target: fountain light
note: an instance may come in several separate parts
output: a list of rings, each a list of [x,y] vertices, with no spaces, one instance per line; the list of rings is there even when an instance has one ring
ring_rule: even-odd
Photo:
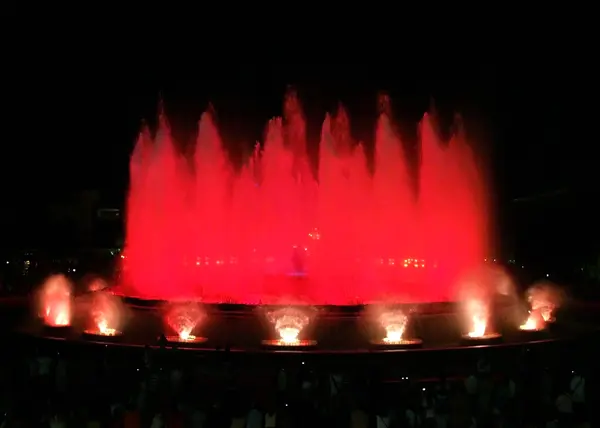
[[[274,326],[276,331],[279,335],[279,339],[262,340],[263,345],[271,346],[290,347],[297,347],[314,346],[317,342],[313,340],[300,339],[299,336],[302,330],[309,324],[310,320],[309,316],[304,312],[296,308],[287,307],[268,313],[267,317]]]
[[[497,339],[501,337],[500,333],[489,331],[489,312],[487,304],[480,300],[471,300],[467,302],[467,312],[470,316],[471,326],[469,332],[463,335],[463,339],[470,340],[483,341]]]
[[[47,326],[54,327],[66,327],[70,326],[70,304],[65,302],[55,302],[46,306],[44,314],[44,322]]]
[[[84,332],[85,334],[95,336],[106,336],[108,337],[121,336],[122,332],[114,328],[109,327],[108,323],[106,319],[99,319],[95,327],[95,328],[86,329]]]
[[[386,335],[383,339],[371,341],[374,345],[400,346],[413,346],[422,344],[422,340],[417,338],[406,338],[405,335],[409,317],[401,310],[385,311],[380,315],[378,320],[385,331]]]
[[[546,327],[546,322],[542,311],[538,310],[533,310],[529,312],[527,320],[523,324],[519,326],[519,329],[523,331],[543,331]]]
[[[549,283],[542,283],[530,287],[527,292],[527,299],[530,305],[532,312],[538,312],[541,316],[546,324],[555,322],[555,311],[561,304],[564,299],[562,291],[557,287]]]
[[[167,342],[175,342],[193,344],[203,343],[207,341],[207,338],[194,335],[193,332],[200,324],[205,317],[205,314],[197,303],[193,302],[187,302],[183,303],[176,303],[170,304],[166,310],[165,321],[169,328],[177,334],[166,336]]]
[[[72,296],[71,291],[72,287],[70,281],[63,275],[53,275],[46,280],[42,286],[39,296],[40,312],[40,316],[44,324],[49,327],[67,327],[71,325],[72,302]]]
[[[556,319],[555,318],[554,313],[557,307],[550,302],[542,302],[534,300],[530,301],[531,305],[531,313],[537,313],[541,319],[544,324],[554,323]]]
[[[197,344],[206,342],[208,338],[196,336],[192,334],[192,329],[188,327],[183,327],[179,330],[177,335],[166,336],[166,340],[169,342],[175,342],[193,344]]]
[[[121,300],[116,296],[108,292],[98,290],[91,294],[91,317],[94,325],[83,332],[88,335],[109,337],[114,336],[121,336],[122,334],[119,328],[122,324],[123,316],[123,309]]]

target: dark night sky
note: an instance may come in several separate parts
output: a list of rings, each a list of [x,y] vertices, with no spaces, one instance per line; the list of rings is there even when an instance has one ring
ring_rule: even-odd
[[[348,105],[356,138],[370,135],[378,90],[389,90],[403,131],[409,136],[433,99],[443,118],[459,110],[485,150],[494,184],[494,199],[503,242],[545,259],[550,247],[558,260],[583,242],[582,253],[591,254],[600,242],[600,205],[596,115],[598,71],[591,34],[595,26],[587,24],[583,8],[573,14],[565,4],[513,11],[508,5],[461,12],[455,3],[449,11],[438,10],[421,14],[402,3],[394,13],[381,9],[373,21],[364,5],[327,16],[327,8],[266,11],[250,14],[239,5],[224,17],[207,10],[173,15],[159,8],[143,14],[137,9],[83,8],[58,10],[55,4],[18,12],[7,7],[2,27],[3,43],[2,101],[5,107],[0,156],[4,208],[0,218],[5,239],[10,235],[20,243],[22,226],[40,222],[40,208],[79,189],[101,189],[111,204],[123,202],[127,184],[128,160],[141,119],[155,117],[159,92],[163,95],[171,121],[180,132],[191,129],[210,100],[215,104],[222,132],[232,145],[252,144],[269,117],[279,113],[286,85],[296,85],[313,129],[340,100]],[[563,191],[552,205],[510,203],[513,199],[557,190]]]
[[[591,60],[578,58],[564,39],[548,38],[542,33],[503,44],[500,35],[493,45],[475,38],[463,46],[458,39],[444,45],[442,37],[434,43],[418,38],[398,54],[390,48],[384,61],[367,52],[335,50],[312,52],[307,45],[301,54],[275,54],[265,60],[266,45],[238,46],[236,50],[214,49],[206,56],[201,47],[170,49],[166,40],[161,48],[144,39],[109,37],[89,32],[79,38],[48,33],[46,37],[13,43],[8,53],[8,77],[4,78],[3,99],[7,109],[1,158],[8,195],[21,200],[23,193],[41,192],[48,198],[76,188],[98,187],[123,191],[126,184],[128,155],[142,117],[153,118],[158,92],[162,92],[173,121],[182,128],[191,127],[208,101],[213,101],[224,124],[236,123],[234,140],[255,139],[267,117],[278,114],[286,84],[296,84],[314,127],[337,100],[345,101],[363,133],[368,129],[368,117],[373,115],[377,90],[388,90],[407,128],[428,108],[432,96],[439,110],[449,116],[455,110],[462,111],[486,141],[497,188],[504,199],[565,187],[575,189],[595,189],[595,147],[584,103],[594,74],[588,67]]]

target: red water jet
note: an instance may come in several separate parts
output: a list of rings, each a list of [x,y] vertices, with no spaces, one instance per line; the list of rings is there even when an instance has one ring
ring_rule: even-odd
[[[201,116],[194,156],[186,160],[178,152],[163,114],[154,139],[145,127],[142,131],[131,159],[131,178],[127,215],[127,230],[122,291],[133,296],[169,300],[187,298],[209,302],[264,303],[349,304],[383,301],[425,302],[454,300],[457,280],[482,262],[487,248],[487,209],[484,183],[463,132],[456,132],[448,144],[442,144],[427,114],[420,124],[420,163],[417,181],[411,178],[409,163],[391,117],[388,98],[381,97],[381,112],[376,126],[374,142],[374,172],[370,174],[364,147],[351,139],[349,116],[343,108],[326,117],[322,128],[317,175],[312,174],[306,151],[306,123],[296,93],[289,93],[284,106],[284,117],[269,121],[265,139],[238,172],[231,166],[210,111]]]

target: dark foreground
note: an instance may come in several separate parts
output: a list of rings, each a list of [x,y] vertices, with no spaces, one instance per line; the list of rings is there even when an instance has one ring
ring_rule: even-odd
[[[378,417],[389,427],[420,426],[469,427],[476,419],[479,426],[544,426],[547,421],[556,420],[568,427],[589,418],[587,405],[577,406],[576,412],[566,416],[557,411],[555,401],[569,392],[575,371],[585,376],[586,404],[599,400],[596,364],[600,353],[595,345],[599,338],[596,328],[597,311],[579,306],[562,312],[555,330],[541,335],[525,336],[501,326],[506,334],[503,342],[493,347],[465,347],[456,342],[456,314],[438,310],[421,317],[419,331],[429,348],[411,352],[377,352],[366,344],[365,335],[356,340],[358,318],[337,312],[322,317],[322,324],[315,323],[314,337],[330,348],[321,348],[309,353],[266,352],[256,343],[270,332],[255,314],[237,310],[224,311],[203,327],[203,334],[216,338],[203,351],[158,346],[156,336],[161,324],[158,312],[147,309],[134,309],[128,334],[120,343],[95,343],[74,332],[63,340],[49,339],[30,317],[21,303],[3,307],[2,341],[5,351],[0,355],[3,410],[11,426],[62,426],[83,427],[94,420],[102,426],[148,426],[162,418],[168,426],[211,427],[229,427],[235,421],[261,419],[260,426],[271,420],[269,414],[276,414],[277,426],[302,428],[313,425],[346,427],[363,417],[373,427]],[[349,347],[352,336],[356,341],[356,348]]]

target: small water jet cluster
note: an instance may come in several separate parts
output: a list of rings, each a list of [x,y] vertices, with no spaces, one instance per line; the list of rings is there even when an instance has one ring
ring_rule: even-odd
[[[546,328],[546,322],[543,316],[540,311],[536,310],[530,310],[527,318],[525,322],[519,326],[519,329],[525,331],[540,331]]]
[[[72,323],[79,326],[85,318],[86,326],[84,335],[102,337],[121,336],[125,318],[125,309],[120,298],[105,290],[107,284],[99,279],[96,287],[85,287],[87,292],[74,298],[74,285],[65,275],[52,275],[45,280],[37,293],[38,315],[45,326],[53,328],[70,327]],[[468,326],[462,336],[463,344],[474,345],[473,341],[494,342],[503,336],[492,328],[493,294],[488,291],[496,288],[485,285],[485,281],[474,279],[465,283],[462,299]],[[390,302],[366,306],[369,323],[379,329],[378,338],[370,341],[374,345],[388,347],[412,346],[422,344],[422,340],[407,333],[413,310]],[[318,341],[301,338],[306,336],[306,328],[314,319],[315,309],[299,302],[292,306],[280,307],[266,311],[266,317],[279,338],[261,341],[263,345],[277,347],[303,347],[316,345]],[[164,308],[164,325],[172,334],[160,337],[168,342],[192,343],[203,343],[208,339],[197,335],[198,328],[207,315],[198,302],[169,302]],[[530,309],[526,320],[521,323],[514,322],[511,327],[530,332],[543,331],[555,318],[555,312],[563,300],[563,295],[558,287],[545,283],[531,286],[526,293]],[[47,330],[62,334],[72,331],[68,330]]]
[[[281,308],[267,313],[267,318],[274,327],[279,336],[279,339],[271,340],[264,340],[263,344],[271,346],[308,346],[315,345],[317,341],[311,340],[303,340],[299,338],[300,333],[310,323],[310,317],[306,311],[291,307]]]
[[[562,294],[558,288],[548,283],[533,285],[527,291],[527,300],[530,307],[529,314],[525,322],[518,327],[525,331],[539,331],[545,329],[547,324],[555,322],[555,312],[562,302]]]
[[[373,341],[374,344],[379,345],[390,345],[394,346],[415,345],[422,343],[420,339],[406,337],[406,329],[408,324],[409,318],[406,312],[398,309],[394,310],[385,310],[377,317],[377,321],[385,331],[386,335],[383,339]]]
[[[165,313],[165,322],[171,331],[177,334],[165,336],[168,342],[199,343],[205,342],[208,339],[193,334],[204,318],[205,314],[198,303],[194,302],[177,302],[168,304]]]
[[[98,291],[106,288],[106,282],[100,279],[95,279],[89,284],[95,284],[99,287],[92,290],[86,285],[87,292],[77,297],[74,296],[74,285],[67,277],[61,274],[56,274],[48,277],[40,287],[37,293],[37,313],[44,326],[52,328],[70,328],[75,319],[83,321],[86,326],[83,332],[86,335],[111,337],[112,336],[120,336],[123,320],[124,308],[120,299],[107,291]]]
[[[473,340],[487,340],[499,338],[501,337],[500,333],[491,331],[489,324],[490,312],[489,303],[482,299],[471,299],[466,302],[466,310],[470,325],[469,330],[463,337],[464,339]]]
[[[91,326],[83,332],[86,334],[100,336],[119,336],[123,334],[120,329],[123,321],[123,309],[121,300],[117,297],[109,293],[101,291],[97,291],[92,294],[90,305]]]
[[[38,294],[38,302],[39,308],[38,313],[44,324],[49,327],[67,327],[71,325],[72,309],[72,285],[68,278],[60,274],[50,276],[43,284]]]

